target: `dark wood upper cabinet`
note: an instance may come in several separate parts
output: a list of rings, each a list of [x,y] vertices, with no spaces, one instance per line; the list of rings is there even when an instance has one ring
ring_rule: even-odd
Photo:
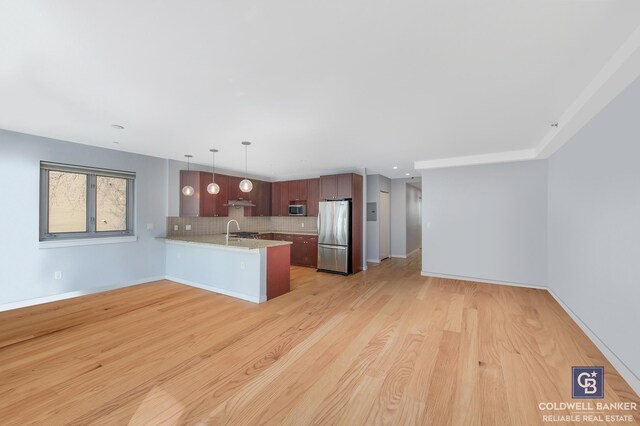
[[[247,195],[251,193],[244,193],[240,190],[239,185],[243,178],[235,176],[229,176],[229,179],[228,183],[229,187],[228,194],[228,200],[242,200],[251,199]]]
[[[258,180],[252,180],[253,188],[251,192],[244,196],[250,195],[247,198],[251,200],[255,205],[254,207],[244,207],[244,216],[271,216],[271,184],[272,183]]]
[[[289,181],[281,182],[280,189],[280,203],[279,212],[278,216],[288,216],[289,196]]]
[[[319,177],[314,179],[308,179],[308,187],[307,210],[307,216],[316,216],[318,215],[320,196],[320,181]]]
[[[345,199],[353,197],[353,193],[352,189],[353,183],[353,178],[354,174],[349,173],[347,174],[341,174],[337,175],[337,198],[340,199],[344,198]]]
[[[216,182],[220,187],[220,192],[214,195],[207,193],[207,187],[212,181],[212,173],[195,171],[180,171],[180,216],[198,216],[202,217],[225,216],[229,214],[226,206],[223,205],[227,203],[227,176],[216,174]],[[182,188],[186,185],[191,185],[194,189],[194,194],[191,196],[185,196],[182,192]]]
[[[261,182],[262,189],[260,194],[259,203],[260,208],[258,210],[260,216],[271,216],[271,186],[272,186],[271,182]]]
[[[282,182],[274,182],[271,186],[271,216],[280,216],[280,196],[281,192],[280,189]]]
[[[180,171],[180,216],[200,216],[200,172],[194,171],[184,171]],[[182,188],[188,185],[194,188],[194,194],[190,196],[185,196],[182,192]]]
[[[280,182],[275,182],[271,184],[271,216],[288,216],[289,194],[289,181],[282,181]]]
[[[325,200],[337,199],[337,175],[330,175],[326,176],[320,176],[320,199]]]
[[[224,217],[228,216],[228,206],[226,205],[228,202],[229,176],[220,174],[215,174],[215,182],[219,185],[220,189],[219,193],[213,196],[215,199],[215,210],[213,216],[220,217]]]
[[[295,202],[302,201],[307,201],[308,197],[308,179],[300,180],[289,181],[289,201]]]
[[[214,216],[216,212],[216,200],[219,194],[212,195],[207,192],[207,187],[212,181],[212,173],[200,172],[200,188],[203,188],[200,192],[200,212],[199,216],[208,217]]]
[[[352,189],[353,183],[353,178],[354,174],[350,173],[345,174],[322,176],[320,178],[320,199],[326,200],[341,199],[346,199],[353,198],[353,193]]]

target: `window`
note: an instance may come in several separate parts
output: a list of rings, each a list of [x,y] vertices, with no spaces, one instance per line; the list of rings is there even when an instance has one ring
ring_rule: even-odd
[[[135,173],[45,162],[41,162],[40,209],[40,241],[66,239],[93,238],[133,235],[133,201]]]

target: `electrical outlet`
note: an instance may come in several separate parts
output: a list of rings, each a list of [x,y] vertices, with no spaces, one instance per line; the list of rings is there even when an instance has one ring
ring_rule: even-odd
[[[244,262],[241,262],[240,264],[240,268],[241,270],[245,270],[246,268],[246,266]]]
[[[175,230],[173,231],[178,231],[179,229],[179,225],[174,225],[173,229]]]
[[[302,229],[303,228],[305,227],[305,223],[303,221],[301,224]]]
[[[61,280],[63,278],[63,274],[62,271],[55,271],[54,274],[54,280]]]
[[[154,229],[154,225],[153,223],[149,223],[149,225],[148,223],[146,227],[147,229],[148,230],[152,230]]]
[[[190,224],[186,224],[188,225],[185,225],[185,230],[187,231],[191,231],[192,228]]]

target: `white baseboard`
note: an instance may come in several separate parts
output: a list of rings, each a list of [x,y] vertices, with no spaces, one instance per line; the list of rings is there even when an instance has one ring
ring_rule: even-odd
[[[395,258],[397,258],[406,259],[407,257],[406,253],[405,255],[401,254],[396,254],[392,253],[390,257]]]
[[[381,261],[380,259],[375,260],[377,259],[367,259],[366,262],[369,263],[374,263],[378,264],[382,262]]]
[[[408,253],[406,257],[408,257],[421,250],[420,246],[419,248],[417,248]]]
[[[266,296],[263,301],[262,298],[248,295],[241,293],[234,292],[229,290],[211,286],[205,285],[187,280],[185,280],[169,276],[166,276],[165,279],[186,285],[221,294],[233,297],[247,301],[255,303],[262,303],[266,301]]]
[[[554,293],[551,289],[547,289],[550,294],[598,348],[630,386],[639,396],[640,394],[640,378],[634,374],[618,356],[588,327],[584,321],[579,317],[563,302],[561,298]]]
[[[476,282],[499,285],[511,286],[528,288],[548,290],[546,286],[535,285],[531,284],[519,283],[503,281],[495,280],[489,280],[472,277],[443,274],[429,272],[425,271],[421,271],[422,276],[432,277],[448,279]]]
[[[42,297],[7,303],[4,304],[0,304],[0,312],[32,306],[58,301],[82,296],[92,294],[113,290],[165,279],[164,275],[157,277],[153,277],[131,281],[126,283],[106,286],[80,290]]]

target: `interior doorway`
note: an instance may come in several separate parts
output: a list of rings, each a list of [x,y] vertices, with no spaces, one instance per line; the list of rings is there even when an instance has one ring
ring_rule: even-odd
[[[379,256],[381,261],[390,257],[390,240],[391,236],[390,221],[390,195],[388,192],[380,191],[379,202]]]

